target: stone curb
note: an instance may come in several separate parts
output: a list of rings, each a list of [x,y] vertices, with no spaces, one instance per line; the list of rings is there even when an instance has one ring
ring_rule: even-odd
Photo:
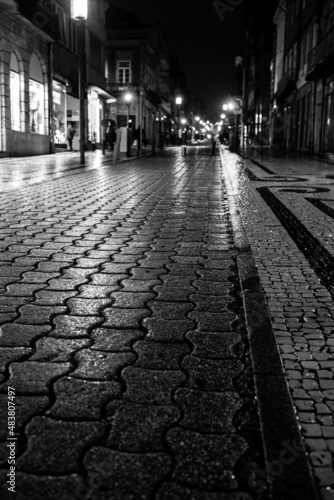
[[[258,401],[261,430],[263,441],[266,467],[270,485],[270,499],[275,500],[285,500],[288,494],[296,500],[318,500],[318,496],[304,445],[298,426],[289,390],[286,381],[268,310],[255,263],[237,203],[237,194],[234,190],[227,171],[225,179],[228,196],[230,213],[237,255],[237,264],[249,341],[255,387]],[[220,148],[220,156],[223,165],[224,159]]]

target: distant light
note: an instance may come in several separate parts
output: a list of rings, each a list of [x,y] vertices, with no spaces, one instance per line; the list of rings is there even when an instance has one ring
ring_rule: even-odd
[[[228,105],[227,104],[223,104],[223,109],[224,111],[228,110]]]
[[[181,96],[177,96],[175,100],[175,102],[177,105],[181,105],[182,103],[182,98]]]
[[[235,106],[234,103],[230,102],[228,105],[228,109],[231,110],[233,110]]]
[[[126,93],[124,97],[127,102],[130,102],[131,101],[133,96],[132,95],[131,93]]]
[[[200,119],[199,115],[198,117],[197,115],[195,118],[196,121],[199,121]]]
[[[224,119],[226,118],[226,114],[221,114],[221,118]]]
[[[182,118],[181,121],[182,124],[186,124],[187,122],[188,121],[184,118]]]

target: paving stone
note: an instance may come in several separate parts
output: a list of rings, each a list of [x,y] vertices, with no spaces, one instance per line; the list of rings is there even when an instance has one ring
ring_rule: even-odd
[[[62,279],[78,280],[77,285],[82,284],[87,281],[88,277],[96,275],[93,273],[98,273],[98,268],[90,268],[86,269],[82,268],[78,268],[69,266],[69,267],[64,270],[62,277]],[[59,262],[54,264],[59,264],[60,266]]]
[[[22,278],[22,283],[40,283],[44,284],[45,283],[51,279],[56,278],[61,275],[58,273],[50,273],[46,272],[30,271],[32,272],[27,272],[23,273]]]
[[[314,476],[318,486],[332,486],[334,483],[334,473],[332,467],[314,467],[313,470]]]
[[[125,274],[116,274],[100,273],[96,273],[92,275],[91,274],[92,285],[108,286],[112,286],[120,284],[122,280],[123,280],[129,277]]]
[[[139,280],[143,281],[148,280],[146,281],[158,280],[160,276],[161,276],[167,273],[167,270],[163,268],[159,269],[139,268],[132,268],[130,271],[131,276],[131,280]]]
[[[240,350],[240,346],[242,339],[240,335],[235,333],[222,333],[208,332],[195,331],[186,333],[186,338],[191,341],[194,346],[192,353],[195,356],[207,358],[227,358],[236,357]]]
[[[59,475],[71,472],[79,472],[78,461],[81,454],[98,439],[103,435],[106,429],[105,424],[96,422],[65,422],[57,421],[44,417],[35,417],[28,425],[26,431],[28,442],[27,449],[22,456],[17,459],[17,465],[20,470],[41,474],[57,474]]]
[[[70,310],[71,314],[77,316],[98,316],[104,308],[114,302],[109,298],[99,299],[73,298],[67,301],[67,306]]]
[[[7,367],[12,363],[21,359],[22,358],[26,358],[32,353],[32,349],[23,347],[0,347],[0,373],[5,373]]]
[[[126,279],[121,282],[122,287],[123,285],[122,291],[127,292],[145,292],[152,291],[154,287],[156,284],[160,284],[160,281],[156,280],[148,280]]]
[[[119,395],[121,388],[119,383],[112,381],[107,382],[82,380],[70,377],[64,377],[53,383],[53,389],[56,399],[52,407],[47,411],[46,415],[53,418],[65,420],[69,419],[84,420],[96,420],[101,418],[102,406],[107,402]]]
[[[229,312],[228,306],[233,303],[234,300],[232,296],[213,296],[196,294],[192,294],[189,298],[195,305],[194,311],[218,313],[222,313]]]
[[[16,323],[27,324],[46,324],[51,322],[51,318],[55,315],[63,314],[67,311],[66,307],[60,306],[37,306],[28,304],[23,306],[19,309],[20,317],[16,321]]]
[[[170,320],[151,318],[147,318],[143,320],[143,325],[148,331],[146,338],[148,340],[152,340],[162,342],[184,342],[185,338],[185,333],[193,328],[194,324],[191,320]]]
[[[0,327],[0,347],[20,347],[29,346],[31,343],[31,341],[47,333],[51,330],[50,326],[29,325],[11,324],[7,323]]]
[[[89,482],[94,481],[102,485],[103,489],[108,492],[108,498],[114,498],[118,500],[136,500],[150,498],[163,477],[171,470],[172,466],[170,456],[164,453],[153,453],[137,454],[115,451],[102,447],[92,447],[86,454],[84,460],[84,467],[86,468]]]
[[[49,336],[59,338],[65,338],[88,337],[89,335],[89,330],[95,326],[99,325],[103,321],[102,317],[94,316],[87,317],[77,316],[73,316],[61,315],[54,318],[53,322],[55,325],[55,329],[51,332]]]
[[[138,355],[135,365],[139,367],[160,370],[180,370],[180,366],[179,364],[180,360],[190,352],[189,346],[185,344],[175,343],[170,343],[146,341],[141,340],[133,344],[133,349]]]
[[[232,283],[222,282],[216,282],[198,280],[198,279],[193,281],[192,285],[197,289],[198,293],[202,295],[215,296],[227,296],[232,288]]]
[[[119,292],[113,292],[111,295],[114,301],[113,303],[113,307],[126,308],[145,308],[148,301],[155,298],[155,293],[129,292],[125,292],[121,291]]]
[[[187,288],[191,285],[194,291],[196,291],[197,290],[193,287],[193,283],[195,279],[195,278],[190,276],[176,277],[178,276],[163,275],[162,277],[161,275],[161,280],[164,286],[178,288]]]
[[[226,265],[227,269],[225,270],[220,270],[214,269],[216,270],[206,269],[200,269],[197,271],[197,275],[201,278],[201,281],[203,281],[216,282],[214,283],[220,282],[224,283],[225,286],[231,287],[231,278],[232,280],[235,276],[235,272],[234,274],[229,268],[228,270],[228,264]]]
[[[182,410],[183,417],[179,423],[180,426],[197,431],[203,434],[223,434],[236,432],[233,422],[233,418],[242,405],[242,401],[236,393],[232,392],[223,393],[207,392],[182,388],[177,390],[174,397],[175,402],[179,405]]]
[[[251,500],[252,498],[248,493],[237,491],[225,493],[221,492],[204,492],[203,490],[191,488],[174,483],[166,482],[160,488],[155,499],[160,500],[230,500]]]
[[[19,363],[12,363],[9,368],[10,376],[8,382],[0,384],[0,391],[3,392],[7,391],[7,387],[14,387],[17,394],[21,394],[25,395],[32,394],[47,394],[49,385],[54,379],[66,374],[72,369],[70,363],[57,363],[57,364],[28,361],[26,361]]]
[[[80,285],[84,284],[86,280],[85,278],[69,279],[70,278],[65,279],[63,276],[63,278],[53,279],[49,281],[48,285],[48,289],[52,290],[67,291],[76,291],[77,287]]]
[[[179,320],[183,318],[186,319],[186,315],[189,311],[193,309],[193,304],[189,302],[188,303],[172,302],[165,302],[151,301],[146,304],[152,311],[155,318],[162,318],[166,320]]]
[[[120,369],[126,365],[133,363],[135,359],[135,355],[131,353],[120,352],[114,353],[110,353],[88,349],[84,349],[75,354],[75,358],[79,366],[71,373],[71,376],[84,379],[97,380],[113,380]]]
[[[187,385],[192,388],[196,389],[218,391],[234,391],[233,379],[242,369],[241,361],[228,359],[223,362],[220,360],[212,360],[187,356],[182,360],[181,365],[184,370],[188,375]]]
[[[231,330],[232,322],[236,320],[236,316],[231,313],[209,313],[192,311],[188,313],[188,318],[194,321],[197,325],[197,329],[202,331],[215,332],[228,332]]]
[[[166,268],[168,269],[169,275],[170,276],[190,277],[194,279],[196,278],[196,272],[198,269],[198,265],[191,265],[171,264],[166,264]]]
[[[147,309],[129,309],[111,308],[107,308],[103,310],[103,314],[106,318],[106,322],[102,325],[114,328],[140,328],[141,321],[152,313]]]
[[[123,329],[119,330],[108,328],[98,328],[92,331],[91,338],[93,340],[93,344],[90,349],[97,350],[115,352],[124,351],[128,352],[132,350],[132,344],[137,340],[144,337],[144,333],[140,330],[132,329]]]
[[[48,397],[42,396],[27,396],[21,395],[15,399],[15,432],[18,433],[22,430],[23,426],[34,416],[44,411],[50,404]],[[8,413],[8,398],[7,394],[0,394],[0,418],[1,422],[7,421]],[[8,429],[4,424],[0,429],[0,440],[6,440],[8,436]]]
[[[107,445],[112,448],[133,453],[138,453],[158,451],[164,451],[164,435],[167,429],[171,427],[180,417],[180,411],[177,407],[169,406],[150,406],[131,403],[126,403],[119,401],[112,401],[107,408],[107,419],[111,424],[111,431],[107,440]]]
[[[73,474],[61,477],[47,476],[42,476],[20,472],[16,472],[16,483],[15,498],[18,500],[53,500],[56,498],[64,500],[67,494],[68,500],[72,499],[76,497],[76,492],[80,492],[83,481],[79,475]]]
[[[86,339],[66,339],[48,338],[44,338],[39,340],[35,343],[36,353],[30,357],[30,361],[37,361],[57,363],[62,362],[70,362],[73,357],[74,353],[79,350],[90,345],[90,340]]]
[[[172,475],[173,480],[195,487],[207,489],[225,489],[229,490],[237,488],[237,484],[233,472],[234,467],[237,461],[246,451],[248,446],[244,439],[240,436],[235,434],[226,434],[223,436],[203,436],[194,432],[176,428],[169,431],[167,435],[167,441],[176,459],[176,465]]]
[[[67,300],[77,295],[77,291],[68,291],[64,292],[54,291],[42,290],[44,291],[38,291],[35,293],[36,299],[34,303],[38,305],[64,305]]]
[[[43,289],[47,287],[47,283],[45,282],[46,283],[34,284],[32,285],[20,283],[13,284],[6,287],[6,295],[8,296],[15,297],[19,297],[34,296],[35,292],[36,292]]]
[[[156,300],[160,301],[173,302],[186,302],[190,300],[189,297],[196,290],[192,287],[171,287],[165,286],[159,285],[161,286],[155,286],[154,290],[157,294]]]
[[[102,298],[109,297],[111,293],[119,290],[120,289],[120,285],[99,286],[97,285],[85,285],[79,286],[78,293],[79,291],[78,298],[82,298],[97,299]]]
[[[185,381],[185,376],[182,372],[155,370],[147,370],[135,367],[125,367],[121,375],[126,384],[125,400],[131,401],[135,403],[164,405],[168,405],[172,404],[171,393]]]

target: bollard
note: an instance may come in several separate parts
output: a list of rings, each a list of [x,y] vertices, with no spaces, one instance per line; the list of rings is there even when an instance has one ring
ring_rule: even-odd
[[[187,149],[185,145],[182,145],[182,156],[186,156]]]

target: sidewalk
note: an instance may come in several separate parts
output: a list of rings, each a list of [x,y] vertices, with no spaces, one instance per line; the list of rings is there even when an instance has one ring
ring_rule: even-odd
[[[108,151],[103,155],[102,150],[90,151],[85,151],[85,164],[83,167],[80,162],[80,152],[76,151],[71,152],[69,151],[48,155],[43,155],[23,157],[4,158],[0,159],[0,190],[5,191],[19,188],[29,184],[33,184],[42,182],[48,179],[54,179],[62,177],[66,175],[78,174],[84,171],[93,170],[108,165],[113,165],[140,158],[137,149],[133,148],[131,152],[131,156],[127,157],[125,153],[120,153],[116,163],[113,160],[113,152]],[[145,157],[151,155],[151,150],[147,147],[140,156]]]
[[[311,470],[318,488],[320,498],[328,500],[334,498],[334,474],[333,461],[334,425],[333,418],[334,402],[334,359],[333,355],[334,321],[333,293],[334,259],[334,211],[333,168],[332,164],[287,154],[284,158],[277,158],[269,154],[248,159],[240,158],[236,163],[234,155],[222,148],[221,153],[233,190],[242,222],[260,279],[261,285],[269,312],[276,345],[279,349],[281,361],[307,454]],[[264,360],[268,355],[264,349]]]

